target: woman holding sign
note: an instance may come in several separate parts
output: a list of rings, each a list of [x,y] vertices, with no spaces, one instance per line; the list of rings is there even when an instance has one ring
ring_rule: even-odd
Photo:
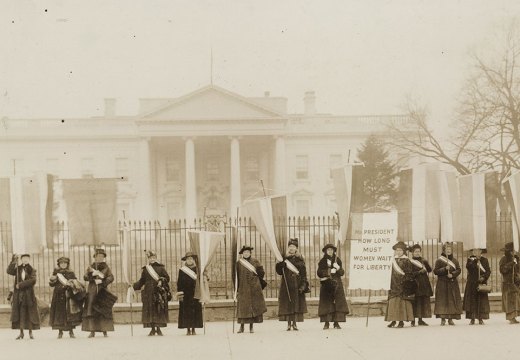
[[[433,294],[432,286],[431,286],[428,274],[432,272],[432,269],[428,261],[421,256],[422,247],[418,244],[414,244],[410,249],[412,253],[412,258],[410,259],[413,269],[413,273],[417,287],[415,294],[415,297],[412,303],[413,306],[414,318],[418,318],[418,325],[421,326],[429,326],[423,319],[432,317],[431,306],[431,301],[430,299]],[[415,326],[415,319],[412,323],[412,326]]]
[[[478,319],[480,325],[484,325],[483,319],[489,319],[490,307],[488,293],[483,291],[481,285],[486,285],[491,273],[488,259],[480,255],[486,252],[486,249],[477,249],[471,249],[471,256],[468,257],[466,265],[468,272],[467,280],[463,300],[463,307],[466,312],[466,319],[470,319],[470,325],[475,325],[475,319]]]
[[[389,328],[394,327],[398,320],[397,328],[404,328],[404,321],[413,321],[414,318],[411,295],[413,294],[413,289],[410,289],[410,284],[413,280],[412,269],[412,265],[406,254],[407,247],[404,242],[400,241],[392,247],[395,252],[392,262],[392,268],[390,288],[388,295],[388,300],[385,321],[390,321]]]
[[[435,305],[434,312],[437,318],[441,318],[441,326],[445,326],[447,318],[449,325],[455,325],[453,319],[461,320],[462,308],[461,294],[457,278],[461,273],[461,269],[458,261],[452,254],[453,248],[451,243],[445,243],[442,247],[442,254],[436,261],[434,269],[434,274],[438,276],[437,285],[435,291]]]
[[[169,320],[168,311],[168,302],[171,298],[169,287],[170,278],[165,268],[165,266],[157,261],[157,254],[153,251],[147,251],[148,264],[142,268],[142,273],[140,279],[132,285],[134,290],[140,290],[144,287],[142,294],[142,322],[144,328],[152,328],[148,336],[153,336],[155,335],[162,336],[161,327],[166,327]]]
[[[346,322],[346,315],[349,311],[341,278],[345,273],[342,265],[342,261],[336,255],[337,248],[331,244],[326,244],[322,251],[324,255],[318,264],[317,275],[319,277],[321,285],[318,314],[320,317],[320,321],[325,323],[323,329],[329,329],[329,323],[332,322],[335,329],[341,329],[339,322]]]
[[[267,286],[267,282],[264,280],[265,272],[263,267],[257,259],[251,257],[251,252],[254,247],[247,246],[243,246],[239,252],[242,256],[237,263],[237,272],[238,286],[237,295],[238,301],[237,312],[238,322],[241,326],[237,333],[244,333],[244,324],[249,324],[249,329],[250,333],[254,332],[253,327],[253,323],[263,323],[263,315],[267,310],[262,290]]]
[[[289,239],[287,253],[283,261],[276,264],[276,273],[283,276],[282,277],[279,293],[279,321],[287,321],[287,331],[293,330],[298,331],[296,322],[303,322],[303,314],[307,312],[305,293],[310,292],[307,277],[305,263],[303,257],[298,251],[298,239]]]

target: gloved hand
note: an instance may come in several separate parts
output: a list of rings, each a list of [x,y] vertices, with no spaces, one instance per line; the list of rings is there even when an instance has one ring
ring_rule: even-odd
[[[341,269],[340,268],[340,266],[336,263],[334,263],[333,267],[337,270]]]
[[[337,272],[336,268],[332,268],[331,270],[331,274],[335,274]]]

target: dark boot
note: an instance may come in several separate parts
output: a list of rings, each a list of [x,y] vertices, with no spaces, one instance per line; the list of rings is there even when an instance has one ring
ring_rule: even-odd
[[[287,331],[290,331],[291,329],[291,321],[288,321],[287,327]]]
[[[334,322],[333,325],[334,329],[341,329],[341,328],[338,322]]]
[[[448,324],[453,326],[454,325],[455,325],[452,319],[448,319]]]
[[[323,330],[325,330],[329,329],[329,322],[325,322],[324,327],[323,325]]]
[[[397,328],[403,328],[404,326],[404,322],[403,321],[399,321],[398,326],[397,324]]]
[[[442,318],[441,320],[441,324],[439,325],[444,326],[445,326],[446,322],[446,319]]]
[[[244,331],[244,324],[241,324],[239,330],[238,329],[237,333],[243,333]]]
[[[191,333],[191,335],[196,335],[196,333],[195,328],[192,328]]]
[[[250,333],[254,333],[253,324],[252,322],[249,327],[249,329]]]
[[[481,319],[479,319],[479,325],[485,325],[484,321]]]
[[[293,321],[292,325],[292,329],[295,331],[298,331],[298,327],[297,326],[296,321]]]
[[[411,322],[411,326],[414,327],[415,327],[415,320],[412,320]]]
[[[29,337],[30,339],[34,339],[33,334],[31,328],[29,331]]]
[[[519,323],[517,319],[515,318],[512,319],[508,321],[510,321],[510,324],[518,324]],[[22,337],[23,339],[23,336]]]
[[[58,339],[62,339],[63,335],[63,331],[61,330],[59,330],[58,337]]]
[[[396,322],[397,321],[393,321],[391,322],[386,326],[389,328],[391,328],[395,326]]]
[[[156,334],[159,336],[163,336],[163,334],[159,327],[157,327],[156,330]]]
[[[188,327],[186,335],[191,335],[191,329],[189,328]]]
[[[19,335],[16,339],[16,340],[20,340],[24,338],[24,333],[22,329],[21,328]]]
[[[108,337],[108,335],[106,331],[103,331],[103,333],[104,337]]]
[[[71,331],[70,329],[69,334],[70,338],[75,338],[75,335],[72,329]]]
[[[475,319],[471,319],[469,325],[474,325],[475,323]]]
[[[155,327],[152,327],[148,335],[149,336],[154,336],[156,334]]]
[[[419,318],[418,325],[421,326],[428,326],[428,324],[421,319],[423,318]]]
[[[89,338],[94,338],[95,336],[95,332],[93,331],[91,332],[90,333],[88,337]]]

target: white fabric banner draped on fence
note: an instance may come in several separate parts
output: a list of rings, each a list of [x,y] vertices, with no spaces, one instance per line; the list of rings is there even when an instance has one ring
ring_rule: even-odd
[[[351,248],[349,268],[349,289],[389,290],[390,286],[392,260],[394,252],[392,246],[396,243],[397,235],[397,212],[391,212],[389,213],[369,213],[359,214],[362,219],[361,231],[362,233],[361,239],[351,241]]]
[[[197,265],[198,269],[197,278],[198,283],[195,292],[195,297],[199,299],[201,303],[209,303],[210,299],[209,285],[206,279],[205,273],[211,263],[218,245],[225,238],[225,233],[204,231],[188,231],[190,241],[191,249],[197,256]]]
[[[456,174],[451,171],[441,171],[438,172],[439,190],[440,210],[441,238],[442,242],[449,242],[460,241],[460,216],[459,187],[458,189]]]
[[[513,233],[513,237],[514,249],[519,252],[520,248],[519,240],[520,226],[520,171],[517,171],[509,177],[503,181],[507,199],[511,209],[511,217]]]
[[[242,207],[246,215],[250,217],[257,229],[275,257],[277,261],[282,261],[283,259],[279,243],[277,240],[274,226],[273,207],[273,199],[278,197],[267,197],[245,201]]]

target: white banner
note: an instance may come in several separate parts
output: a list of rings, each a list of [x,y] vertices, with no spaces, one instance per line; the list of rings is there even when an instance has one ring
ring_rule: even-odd
[[[362,235],[361,239],[351,241],[351,245],[349,271],[349,289],[389,290],[392,264],[391,265],[394,252],[392,247],[397,241],[397,212],[391,212],[389,213],[367,213],[363,214],[362,229]]]

